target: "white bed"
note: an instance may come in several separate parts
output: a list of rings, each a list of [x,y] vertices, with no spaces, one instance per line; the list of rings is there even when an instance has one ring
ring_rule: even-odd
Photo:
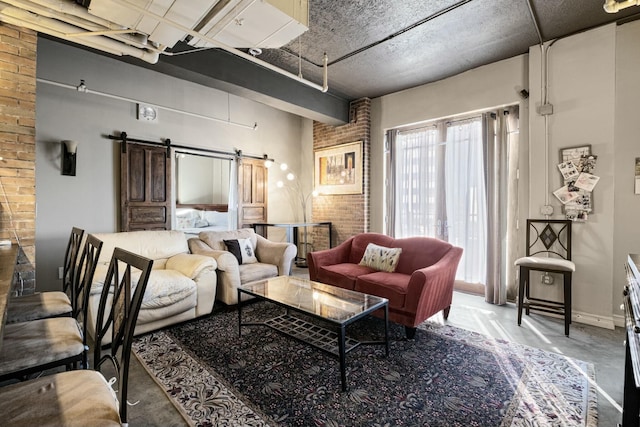
[[[208,210],[208,205],[193,205],[197,207],[185,207],[185,205],[180,205],[176,209],[176,230],[181,231],[187,234],[187,238],[197,237],[200,232],[205,231],[223,231],[229,229],[228,212],[217,210]],[[216,205],[210,205],[215,208],[226,208],[226,206]]]

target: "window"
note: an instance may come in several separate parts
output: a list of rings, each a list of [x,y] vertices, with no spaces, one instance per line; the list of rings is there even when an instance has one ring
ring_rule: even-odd
[[[504,145],[506,154],[510,133],[506,130],[508,110],[428,123],[419,127],[395,129],[387,133],[388,161],[387,169],[388,177],[387,199],[389,208],[387,223],[387,232],[395,237],[428,236],[441,239],[463,248],[464,253],[457,272],[457,281],[485,286],[489,277],[495,277],[495,273],[488,274],[489,260],[494,258],[489,252],[494,249],[488,237],[489,231],[504,229],[491,222],[501,223],[504,219],[501,212],[494,212],[491,207],[495,197],[506,198],[506,194],[500,196],[509,175],[501,176],[508,165],[508,155],[503,155],[501,150],[496,150],[496,146]],[[512,118],[517,119],[517,109]]]

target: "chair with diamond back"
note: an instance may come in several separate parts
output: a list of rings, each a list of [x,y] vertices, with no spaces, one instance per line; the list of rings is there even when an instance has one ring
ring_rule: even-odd
[[[521,325],[523,307],[528,316],[532,310],[564,315],[565,333],[568,337],[571,320],[571,299],[572,275],[575,270],[575,265],[571,260],[571,231],[572,221],[568,220],[534,219],[527,219],[526,251],[525,256],[516,260],[515,264],[519,269],[518,316],[518,325]],[[563,278],[563,288],[564,298],[562,302],[530,297],[531,271],[538,271],[544,274],[550,273],[561,274]]]
[[[110,319],[97,335],[94,370],[87,369],[58,373],[19,383],[0,387],[0,424],[18,427],[44,426],[69,427],[121,427],[127,425],[127,379],[131,346],[136,320],[147,284],[153,261],[135,254],[115,248],[101,295],[100,321],[104,315]],[[118,398],[114,393],[109,382],[101,371],[102,366],[106,360],[113,361],[117,372],[118,386]],[[115,322],[111,344],[111,352],[103,357],[100,351],[102,344],[101,338],[109,331],[111,322]],[[105,310],[109,304],[109,312]]]
[[[101,371],[106,362],[110,362],[112,367],[115,371],[118,384],[119,414],[122,425],[127,425],[127,402],[128,376],[132,343],[136,323],[153,264],[152,260],[119,248],[115,248],[102,291],[97,316],[97,325],[104,325],[96,330],[95,336],[94,359],[95,369]],[[111,345],[107,354],[103,355],[102,349],[104,341],[109,341]],[[107,334],[111,334],[110,339],[106,340]]]
[[[75,317],[55,317],[8,324],[4,327],[2,348],[0,350],[0,381],[13,378],[24,379],[32,375],[58,366],[75,367],[79,364],[86,370],[88,363],[87,326],[87,314],[88,298],[102,244],[94,235],[89,235],[86,240],[74,280],[71,293],[78,301],[72,304],[80,309]]]
[[[73,290],[71,285],[74,281],[74,275],[76,275],[77,259],[81,250],[81,244],[85,230],[73,226],[68,242],[65,253],[63,264],[63,287],[62,291],[55,291],[39,292],[27,295],[19,296],[12,298],[7,309],[7,318],[6,323],[15,323],[47,318],[66,316],[75,316],[77,313],[77,309],[71,301],[73,298]]]

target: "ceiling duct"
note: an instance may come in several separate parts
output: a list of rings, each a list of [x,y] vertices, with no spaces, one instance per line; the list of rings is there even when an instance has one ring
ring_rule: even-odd
[[[128,55],[153,64],[157,63],[160,54],[174,54],[166,50],[182,40],[197,48],[217,47],[324,92],[328,89],[326,73],[326,54],[323,86],[319,85],[243,52],[238,48],[276,48],[288,43],[308,30],[308,0],[95,0],[87,1],[61,0],[0,0],[0,21],[24,27],[119,56]]]
[[[178,41],[187,40],[194,47],[215,47],[205,39],[214,39],[233,48],[274,48],[283,46],[308,30],[308,0],[175,0],[170,2],[159,0],[133,0],[129,2],[137,7],[133,8],[114,0],[92,0],[88,9],[89,13],[96,16],[148,35],[149,40],[163,47],[173,47]],[[179,28],[154,19],[152,15],[158,15],[171,22],[204,35],[204,39],[187,34]]]
[[[323,56],[323,84],[321,85],[303,78],[301,72],[297,75],[267,62],[261,60],[243,51],[200,33],[164,17],[143,8],[128,0],[110,0],[116,3],[126,6],[160,23],[162,23],[181,31],[186,34],[194,38],[201,38],[211,45],[231,53],[242,58],[255,63],[263,67],[276,72],[288,78],[292,79],[326,93],[328,89],[328,61],[326,51]]]
[[[287,44],[308,30],[308,1],[290,0],[228,0],[219,8],[218,13],[207,17],[206,22],[202,22],[197,31],[208,37],[235,48],[278,48]],[[188,41],[193,47],[212,47],[213,45],[201,39],[195,38]]]
[[[632,6],[636,6],[640,5],[640,0],[625,0],[621,1],[611,0],[606,0],[603,6],[605,11],[608,13],[616,13],[621,10]]]
[[[160,53],[144,46],[145,38],[129,34],[130,30],[111,25],[105,27],[103,23],[95,23],[96,18],[88,19],[81,16],[85,11],[71,7],[63,12],[48,7],[49,3],[59,5],[60,1],[48,0],[39,0],[33,1],[21,0],[0,1],[0,22],[4,22],[47,34],[119,56],[128,55],[152,63],[157,63]],[[96,37],[92,35],[95,30],[103,33],[116,32],[107,36]],[[61,2],[72,4],[72,2]]]

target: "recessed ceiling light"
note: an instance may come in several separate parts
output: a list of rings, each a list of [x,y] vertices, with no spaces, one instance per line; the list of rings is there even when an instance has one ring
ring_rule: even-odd
[[[253,47],[249,49],[249,53],[254,57],[260,55],[262,52],[261,48]]]

